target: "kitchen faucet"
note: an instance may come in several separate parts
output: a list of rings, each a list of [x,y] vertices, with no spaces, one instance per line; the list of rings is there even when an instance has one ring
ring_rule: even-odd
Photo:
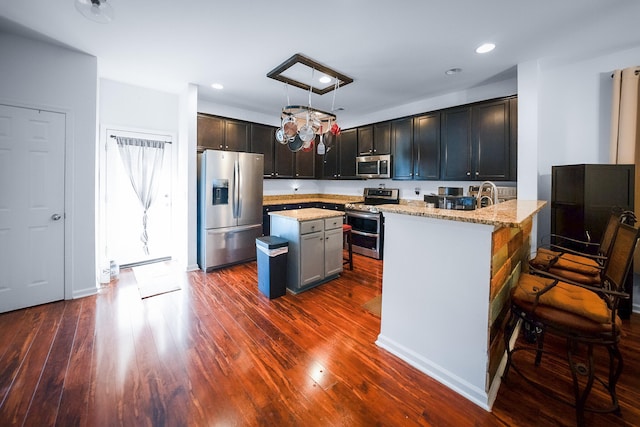
[[[485,199],[489,200],[489,205],[498,204],[498,191],[497,187],[493,182],[489,181],[483,181],[478,188],[478,193],[477,208],[482,208],[482,201]],[[483,195],[483,190],[487,185],[490,189],[489,195]]]

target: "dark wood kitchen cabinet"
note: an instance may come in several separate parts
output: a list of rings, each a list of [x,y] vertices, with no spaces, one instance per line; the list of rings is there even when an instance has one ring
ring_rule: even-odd
[[[414,118],[413,123],[413,180],[438,180],[440,172],[440,137],[441,133],[440,126],[440,113],[432,113],[419,116]]]
[[[514,107],[508,98],[442,111],[442,119],[441,148],[442,152],[441,165],[441,180],[510,180],[515,178],[512,174],[512,150],[515,150],[515,140],[512,148],[510,111]]]
[[[295,169],[294,166],[294,153],[289,149],[287,144],[283,144],[276,142],[274,146],[274,169],[272,177],[277,178],[293,178]]]
[[[276,142],[275,137],[275,128],[271,126],[253,123],[251,126],[250,152],[256,153],[260,153],[264,155],[264,177],[273,177],[275,171],[274,167],[275,147]]]
[[[359,156],[368,155],[385,155],[391,153],[391,122],[383,122],[372,125],[365,126],[358,128],[357,137],[357,151]]]
[[[295,174],[295,178],[300,178],[311,179],[315,178],[315,141],[314,143],[314,149],[309,151],[305,151],[301,150],[294,153]]]
[[[405,118],[403,119],[395,120],[391,122],[391,137],[392,159],[392,179],[401,180],[413,179],[413,118]]]
[[[237,151],[245,152],[249,150],[250,128],[250,123],[222,118],[201,113],[197,115],[197,149],[199,152],[207,149]]]
[[[225,125],[224,150],[230,151],[249,152],[250,128],[250,123],[232,120],[225,120]]]
[[[357,144],[359,136],[359,129],[343,130],[337,137],[329,133],[325,134],[325,139],[326,151],[322,163],[322,178],[331,179],[353,179],[357,178],[356,174],[355,159],[358,148]]]

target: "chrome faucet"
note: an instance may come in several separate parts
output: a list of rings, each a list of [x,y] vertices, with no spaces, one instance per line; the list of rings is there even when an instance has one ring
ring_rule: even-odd
[[[477,208],[481,208],[483,200],[487,199],[489,201],[489,205],[498,204],[498,191],[497,187],[493,182],[489,181],[483,181],[478,188]],[[483,195],[483,189],[488,186],[490,190],[489,195]]]

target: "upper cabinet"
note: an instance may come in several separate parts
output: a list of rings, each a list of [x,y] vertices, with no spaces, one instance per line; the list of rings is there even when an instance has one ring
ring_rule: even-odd
[[[392,159],[392,178],[400,180],[409,179],[413,179],[413,122],[411,118],[395,120],[391,123]]]
[[[359,136],[359,129],[343,130],[337,137],[329,133],[324,136],[326,149],[322,164],[322,177],[328,179],[356,179],[355,157],[357,156],[357,151]]]
[[[357,131],[357,151],[359,156],[370,155],[385,155],[391,153],[391,122],[382,122],[377,124],[360,127]]]
[[[275,172],[274,163],[274,152],[276,147],[275,132],[273,127],[265,125],[252,123],[251,126],[250,152],[256,153],[260,153],[264,155],[264,177],[273,177]]]
[[[437,112],[416,117],[413,120],[413,178],[417,180],[435,180],[439,179],[440,165],[441,158],[440,153],[440,144],[441,130],[440,125],[441,114]]]
[[[250,130],[250,123],[223,118],[199,113],[197,119],[197,148],[199,152],[208,149],[235,151],[241,151],[245,152],[249,150]]]
[[[516,111],[517,106],[515,98],[506,98],[442,111],[441,138],[441,169],[440,180],[514,180],[516,176],[516,166],[517,134],[515,121],[511,119],[512,112]]]

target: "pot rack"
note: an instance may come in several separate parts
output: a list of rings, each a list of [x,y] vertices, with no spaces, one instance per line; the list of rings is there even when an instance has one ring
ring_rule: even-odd
[[[336,115],[307,106],[297,105],[290,105],[284,107],[282,110],[281,119],[283,120],[289,117],[294,118],[298,129],[299,129],[306,124],[308,119],[316,135],[326,134],[336,122]]]

